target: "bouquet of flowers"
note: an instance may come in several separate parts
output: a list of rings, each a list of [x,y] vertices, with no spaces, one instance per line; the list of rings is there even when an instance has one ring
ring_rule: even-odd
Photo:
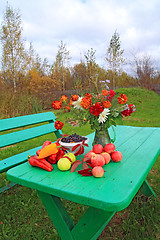
[[[116,127],[117,121],[118,119],[122,119],[122,117],[129,116],[134,112],[135,112],[135,105],[131,104],[127,105],[127,96],[124,94],[120,94],[120,96],[116,96],[115,92],[113,90],[109,90],[109,91],[105,89],[104,91],[103,89],[101,94],[94,94],[86,93],[84,97],[81,97],[77,95],[73,95],[71,98],[72,102],[72,106],[76,112],[77,116],[79,116],[81,120],[82,124],[84,124],[88,122],[90,123],[92,129],[100,130],[101,129],[108,129],[111,125],[115,125]]]
[[[135,105],[127,103],[128,99],[126,95],[122,93],[123,94],[116,94],[115,91],[111,90],[104,89],[101,93],[97,94],[91,93],[86,93],[84,96],[72,95],[70,100],[68,104],[68,106],[73,113],[73,118],[75,113],[75,119],[81,124],[86,124],[88,121],[92,129],[96,130],[97,133],[104,132],[108,132],[108,128],[113,125],[116,126],[116,124],[121,122],[118,120],[122,120],[123,117],[130,116],[136,109],[135,110]],[[63,98],[67,104],[67,96],[63,95],[61,98],[61,101],[55,100],[52,105],[54,109],[60,109],[60,106]],[[59,108],[54,107],[55,101]],[[72,125],[74,126],[74,121],[70,121],[73,123]]]

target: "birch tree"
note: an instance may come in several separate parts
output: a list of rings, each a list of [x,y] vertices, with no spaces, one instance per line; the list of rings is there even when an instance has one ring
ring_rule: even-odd
[[[24,45],[24,41],[22,38],[22,34],[21,17],[18,11],[17,10],[13,10],[9,5],[7,5],[3,20],[2,21],[0,33],[0,38],[2,46],[2,57],[1,61],[2,69],[2,73],[3,81],[7,84],[13,84],[14,89],[16,92],[16,88],[18,83],[19,77],[23,72],[26,66],[26,55]]]
[[[125,50],[121,49],[121,45],[120,38],[119,34],[115,31],[111,38],[109,46],[107,50],[107,55],[106,59],[109,65],[111,70],[112,70],[112,86],[114,90],[116,86],[116,79],[115,79],[118,72],[119,69],[120,71],[121,64],[125,63],[124,62],[124,59],[122,55],[123,55],[124,51]]]
[[[84,55],[86,62],[87,76],[88,74],[87,78],[88,76],[88,83],[90,88],[90,92],[93,84],[94,86],[96,82],[97,85],[97,82],[98,78],[97,71],[96,56],[95,55],[96,51],[92,48],[88,50],[86,54],[84,54]]]
[[[58,47],[58,51],[56,56],[56,60],[52,67],[53,69],[53,73],[56,77],[59,82],[61,82],[61,88],[62,90],[66,90],[66,86],[65,85],[67,80],[67,76],[69,72],[69,68],[68,67],[70,59],[69,52],[66,47],[66,43],[65,45],[62,40],[61,43]]]

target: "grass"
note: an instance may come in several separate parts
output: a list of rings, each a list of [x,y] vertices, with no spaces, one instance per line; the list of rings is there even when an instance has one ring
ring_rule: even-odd
[[[0,203],[1,208],[0,211],[0,240],[13,240],[24,239],[22,240],[34,239],[39,240],[43,239],[60,240],[59,236],[45,210],[35,190],[17,185],[11,189],[1,194]],[[121,239],[132,240],[138,239],[147,240],[153,240],[160,239],[160,170],[160,156],[154,165],[147,178],[147,180],[155,192],[157,197],[146,198],[139,191],[129,206],[124,210],[115,214],[115,215],[99,237],[98,240],[112,239],[117,240]],[[137,111],[133,115],[123,120],[123,124],[126,125],[149,127],[160,127],[160,111],[158,111],[158,106],[160,106],[160,97],[156,94],[154,92],[142,89],[132,88],[134,89],[119,89],[116,91],[125,93],[128,97],[129,101],[135,103]],[[25,151],[33,146],[41,145],[47,139],[55,140],[52,133],[47,136],[41,137],[35,140],[30,140],[2,150],[0,158],[2,159],[8,157],[21,151]],[[62,114],[61,110],[55,112],[58,119],[65,123],[63,133],[75,133],[86,135],[92,131],[88,125],[84,126],[81,128],[77,127],[73,128],[67,121],[66,116],[72,117],[71,113]],[[63,201],[74,223],[76,223],[86,210],[87,207],[64,200]],[[3,186],[7,182],[5,173],[0,175],[0,186]]]

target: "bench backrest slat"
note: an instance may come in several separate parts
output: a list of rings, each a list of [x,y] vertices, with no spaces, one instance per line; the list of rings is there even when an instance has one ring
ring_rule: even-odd
[[[29,115],[17,117],[5,119],[0,120],[0,132],[6,130],[8,130],[25,126],[30,126],[28,125],[36,124],[48,121],[55,121],[56,118],[54,114],[55,113],[49,112],[45,113],[42,113]]]
[[[12,118],[0,120],[0,130],[2,133],[2,135],[0,135],[0,148],[7,146],[24,141],[50,133],[54,132],[57,138],[61,137],[62,131],[60,130],[55,129],[54,125],[56,118],[53,112],[48,112],[46,113],[42,113]],[[5,130],[9,130],[15,129],[15,131],[10,133],[6,133]],[[16,128],[24,127],[27,127],[30,126],[29,128],[20,130]],[[41,123],[44,125],[36,126],[35,125],[35,124],[39,124]]]
[[[52,132],[57,131],[55,128],[53,123],[49,123],[41,126],[36,127],[23,130],[12,133],[7,134],[0,136],[0,147],[8,146],[13,144],[27,140],[44,135]]]

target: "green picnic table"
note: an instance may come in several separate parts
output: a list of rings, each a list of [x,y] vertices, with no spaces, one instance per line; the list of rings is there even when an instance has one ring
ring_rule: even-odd
[[[97,239],[103,230],[115,213],[124,209],[129,205],[140,188],[145,195],[155,195],[151,187],[147,183],[146,178],[152,167],[159,155],[160,151],[160,128],[121,126],[115,127],[116,135],[116,142],[115,140],[116,150],[122,151],[123,157],[122,161],[117,163],[111,162],[104,166],[105,173],[103,178],[83,177],[76,172],[70,173],[70,171],[64,172],[59,171],[56,165],[54,165],[54,169],[51,173],[39,168],[33,167],[27,162],[10,169],[7,173],[7,178],[11,181],[30,188],[36,189],[50,217],[62,240],[84,240]],[[74,202],[85,205],[89,207],[83,216],[75,226],[62,203],[61,198]],[[85,148],[85,153],[91,150],[95,133],[88,135],[90,140],[89,144],[89,148]]]

